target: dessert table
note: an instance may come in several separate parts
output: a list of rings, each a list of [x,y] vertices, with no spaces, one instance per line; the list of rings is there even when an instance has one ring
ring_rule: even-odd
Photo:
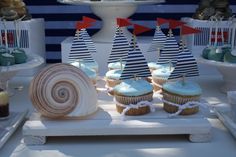
[[[235,156],[236,152],[235,145],[236,147],[236,140],[220,121],[214,113],[208,113],[208,119],[212,127],[212,140],[207,143],[191,143],[186,139],[185,135],[169,135],[147,136],[115,136],[71,137],[50,137],[45,145],[35,146],[28,146],[24,143],[22,133],[22,127],[19,127],[13,135],[0,150],[0,156],[24,157],[37,156],[35,157],[48,156],[60,157],[69,156],[88,156],[88,157],[92,156],[119,157],[134,156],[138,157],[153,156],[165,156],[169,157],[176,156],[180,156],[184,157],[191,156],[213,156],[217,157],[224,156],[231,157]],[[203,89],[203,98],[212,105],[218,106],[218,108],[227,109],[223,104],[227,103],[226,95],[219,91],[219,86],[223,84],[221,76],[216,75],[212,76],[208,75],[204,75],[197,79],[197,80]],[[15,91],[15,95],[11,98],[10,107],[11,111],[23,111],[27,108],[31,114],[34,110],[28,97],[28,91],[29,83],[32,78],[30,77],[16,77],[11,81],[10,86]],[[18,88],[19,86],[23,86],[23,88]]]

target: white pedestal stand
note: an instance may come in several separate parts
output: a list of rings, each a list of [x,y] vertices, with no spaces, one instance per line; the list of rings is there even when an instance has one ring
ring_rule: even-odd
[[[134,14],[138,5],[142,5],[151,4],[162,3],[166,1],[164,0],[116,0],[118,1],[108,0],[97,1],[83,0],[84,1],[78,0],[57,0],[58,2],[63,3],[75,5],[89,5],[94,13],[95,14],[101,18],[103,22],[103,25],[100,31],[93,36],[93,41],[98,42],[107,42],[111,43],[113,39],[117,25],[116,22],[116,18],[127,18],[133,14]],[[123,28],[124,32],[125,35],[129,38],[131,38],[131,35],[126,28]]]

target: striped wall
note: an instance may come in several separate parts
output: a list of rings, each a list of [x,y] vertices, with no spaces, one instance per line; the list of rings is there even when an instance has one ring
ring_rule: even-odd
[[[75,22],[82,19],[82,16],[87,16],[100,19],[93,14],[88,6],[78,5],[78,6],[62,4],[59,3],[55,0],[24,0],[28,7],[30,13],[32,14],[33,18],[44,18],[46,22],[45,24],[46,30],[45,29],[46,37],[46,58],[48,63],[61,62],[61,49],[60,44],[66,37],[74,35],[74,30]],[[182,1],[174,0],[166,0],[166,3],[154,5],[146,5],[140,6],[136,12],[131,18],[134,22],[147,25],[152,28],[152,31],[142,35],[151,36],[154,34],[155,22],[156,17],[169,18],[179,19],[182,17],[191,17],[195,11],[198,5],[199,0],[189,1],[191,0],[180,0]],[[97,22],[97,24],[87,31],[91,34],[91,35],[98,31],[101,26],[101,22]],[[229,0],[234,13],[236,13],[236,0]],[[165,33],[168,29],[163,29]]]

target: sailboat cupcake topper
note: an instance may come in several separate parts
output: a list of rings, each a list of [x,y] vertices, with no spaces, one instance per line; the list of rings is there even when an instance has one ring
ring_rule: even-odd
[[[117,18],[117,27],[114,38],[111,52],[108,59],[108,63],[120,62],[124,62],[128,55],[129,50],[130,48],[129,43],[127,39],[123,33],[123,31],[119,28],[124,27],[130,25],[132,25],[131,24],[128,19]]]
[[[86,23],[91,25],[85,28],[83,28],[81,29],[82,35],[82,36],[88,48],[88,49],[91,53],[95,53],[97,52],[93,41],[92,40],[92,39],[88,33],[86,28],[87,28],[93,25],[96,21],[95,19],[89,17],[83,16],[83,21],[82,19],[83,23]]]
[[[91,53],[90,53],[86,44],[83,38],[83,36],[81,30],[82,29],[86,28],[92,24],[86,23],[78,22],[76,26],[77,28],[72,44],[69,56],[70,63],[71,62],[78,60],[82,60],[88,62],[94,62],[94,59],[92,57]]]
[[[136,48],[136,37],[137,35],[147,31],[151,29],[148,28],[140,25],[134,24],[133,39],[133,46],[130,50],[127,57],[125,66],[120,78],[120,80],[130,79],[135,78],[133,79],[140,78],[146,78],[150,76],[151,76],[151,74],[145,58],[140,50]]]
[[[163,47],[167,37],[166,36],[162,31],[160,27],[163,24],[168,23],[168,20],[161,18],[157,18],[157,24],[154,36],[151,44],[148,50],[148,52],[154,52],[158,51],[159,54],[161,52],[159,52]]]
[[[172,29],[174,29],[179,26],[183,25],[184,23],[179,21],[173,20],[169,20],[169,30],[167,38],[163,48],[160,53],[160,57],[158,59],[158,63],[161,64],[165,64],[171,62],[174,64],[176,63],[177,57],[180,51],[179,46],[172,32]]]
[[[194,57],[191,53],[186,46],[184,38],[185,35],[187,35],[201,32],[200,30],[184,25],[182,25],[181,28],[182,28],[181,30],[182,46],[182,50],[179,54],[177,58],[177,62],[174,70],[171,74],[168,79],[175,79],[179,78],[192,77],[199,76],[199,73],[197,63]]]

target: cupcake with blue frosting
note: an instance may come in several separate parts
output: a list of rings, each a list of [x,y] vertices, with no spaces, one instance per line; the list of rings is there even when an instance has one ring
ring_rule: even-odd
[[[171,104],[169,102],[176,104],[184,104],[188,102],[198,102],[202,93],[202,91],[199,85],[196,83],[189,81],[185,81],[183,84],[183,81],[178,81],[174,82],[168,82],[164,84],[163,85],[162,89],[163,99],[165,100],[164,105],[164,110],[169,113],[175,113],[177,112],[179,108],[178,107]],[[180,114],[183,115],[189,115],[194,114],[198,112],[199,108],[198,106],[191,108],[187,108],[183,110]]]
[[[78,62],[74,62],[70,64],[78,68],[79,68],[89,77],[93,84],[96,84],[97,80],[97,74],[95,70],[89,68]]]
[[[117,70],[109,70],[106,74],[105,76],[106,84],[108,87],[113,87],[119,84],[120,84],[121,80],[119,80],[122,73],[122,70],[118,69],[119,70],[115,69]]]
[[[163,65],[161,64],[159,64],[155,62],[150,62],[149,61],[148,66],[151,72],[153,72],[155,70],[163,68]]]
[[[166,82],[167,82],[168,79],[171,73],[174,69],[174,67],[172,66],[163,66],[162,68],[155,70],[152,72],[152,82],[154,86],[154,90],[157,91],[161,89],[163,84]]]
[[[119,69],[117,70],[123,69],[124,65],[125,67],[125,62],[113,62],[108,64],[108,69],[111,70],[116,70]]]
[[[125,114],[126,115],[141,115],[146,114],[150,112],[150,106],[144,106],[140,105],[140,106],[137,105],[139,102],[146,101],[152,101],[153,97],[153,88],[151,84],[146,81],[141,79],[139,80],[135,80],[129,79],[131,80],[124,80],[123,82],[116,86],[114,88],[115,100],[116,98],[117,103],[116,107],[118,112],[120,113],[124,112],[122,111],[127,108],[130,104],[136,104],[137,106],[137,108],[132,108],[128,110]]]

